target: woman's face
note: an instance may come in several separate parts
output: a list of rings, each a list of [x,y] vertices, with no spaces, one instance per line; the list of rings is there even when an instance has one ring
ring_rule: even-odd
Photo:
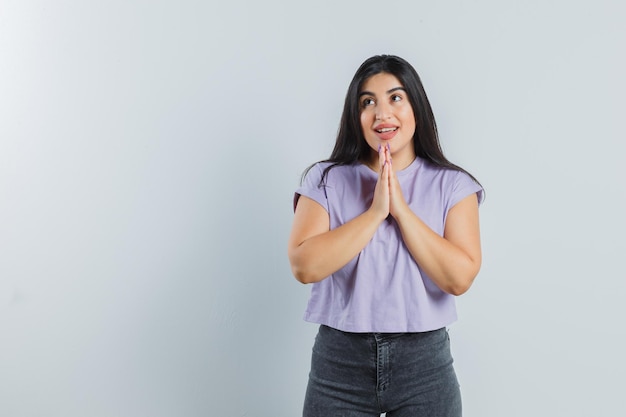
[[[363,85],[359,96],[361,128],[366,141],[372,151],[372,155],[369,166],[377,167],[379,146],[389,146],[393,157],[393,165],[395,170],[405,169],[415,158],[413,143],[413,137],[416,127],[414,114],[406,92],[402,84],[394,75],[387,73],[380,73],[370,77]]]

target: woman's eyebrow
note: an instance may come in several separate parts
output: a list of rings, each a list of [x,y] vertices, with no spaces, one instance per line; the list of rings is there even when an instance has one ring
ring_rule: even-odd
[[[396,87],[391,89],[387,91],[387,94],[390,94],[396,91],[400,91],[399,90],[406,92],[405,88],[400,86],[398,87]]]
[[[395,87],[387,91],[386,94],[390,94],[396,91],[397,91],[401,90],[406,92],[405,88],[400,86],[399,87]],[[375,94],[371,92],[366,90],[359,93],[359,97],[364,95],[368,95],[375,96]]]

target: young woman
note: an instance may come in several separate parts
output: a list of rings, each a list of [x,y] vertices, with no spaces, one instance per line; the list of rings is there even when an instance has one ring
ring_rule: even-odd
[[[321,325],[313,348],[311,369],[304,407],[304,417],[377,416],[386,411],[388,417],[421,416],[461,416],[460,392],[453,366],[446,327],[457,319],[454,298],[468,290],[479,270],[481,262],[478,209],[484,193],[480,184],[464,170],[448,161],[442,152],[432,111],[418,74],[408,62],[396,56],[382,55],[367,59],[357,71],[348,89],[336,144],[329,159],[318,163],[308,169],[294,199],[295,214],[288,246],[288,254],[294,276],[302,283],[314,283],[304,319]]]

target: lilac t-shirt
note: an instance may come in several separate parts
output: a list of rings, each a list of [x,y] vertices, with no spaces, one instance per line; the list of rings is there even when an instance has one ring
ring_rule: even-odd
[[[420,332],[438,329],[450,324],[457,319],[454,297],[438,288],[419,267],[406,248],[397,223],[390,217],[381,224],[371,240],[362,251],[345,266],[320,282],[314,283],[304,317],[306,321],[322,324],[344,331],[353,332]],[[443,235],[447,212],[458,202],[473,193],[477,193],[478,201],[482,203],[483,189],[465,173],[436,167],[417,157],[409,166],[397,174],[405,199],[415,214],[439,235]],[[301,194],[310,198],[325,208],[329,214],[331,230],[345,223],[364,212],[370,207],[378,174],[363,164],[336,166],[329,171],[324,186],[319,186],[322,172],[329,163],[317,163],[307,174],[301,187],[296,190],[294,205]]]

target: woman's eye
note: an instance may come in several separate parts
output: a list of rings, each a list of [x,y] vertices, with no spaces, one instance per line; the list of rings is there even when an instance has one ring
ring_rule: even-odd
[[[392,95],[391,98],[392,101],[397,102],[402,100],[402,97],[399,95]]]
[[[374,100],[371,98],[367,98],[362,101],[363,108],[364,107],[369,106],[373,104],[374,104]]]

